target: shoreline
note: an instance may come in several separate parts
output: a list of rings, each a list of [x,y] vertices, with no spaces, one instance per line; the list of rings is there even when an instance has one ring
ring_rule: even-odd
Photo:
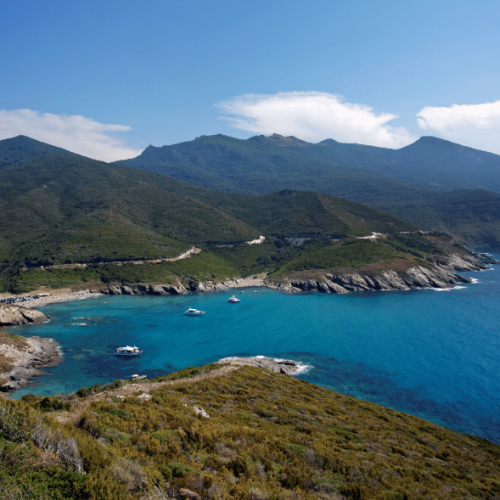
[[[262,273],[249,277],[232,279],[221,281],[198,281],[192,280],[187,283],[165,284],[95,284],[87,289],[74,290],[69,287],[57,289],[43,288],[30,293],[38,297],[24,296],[29,299],[18,304],[8,304],[14,307],[21,307],[27,309],[38,309],[51,304],[79,300],[104,295],[181,295],[193,293],[223,291],[234,289],[263,287],[289,293],[307,291],[316,291],[322,293],[344,294],[353,291],[379,291],[423,289],[427,288],[442,289],[450,289],[463,284],[476,282],[477,278],[466,278],[458,274],[460,272],[490,270],[489,265],[500,263],[487,255],[474,253],[467,255],[454,253],[450,255],[447,263],[428,267],[416,266],[402,270],[391,269],[379,270],[348,269],[335,271],[321,270],[319,276],[313,272],[299,272],[274,281],[266,281],[267,273]],[[18,299],[24,297],[2,292],[0,299]]]
[[[89,289],[85,290],[74,291],[68,288],[62,288],[60,289],[51,289],[47,292],[38,292],[38,298],[34,298],[22,303],[22,307],[28,309],[38,309],[50,304],[80,300],[96,296],[103,295],[101,291]],[[1,294],[0,298],[15,298],[19,296],[8,294]],[[48,294],[40,296],[40,294],[44,294]],[[14,303],[13,307],[16,306]]]
[[[229,357],[223,358],[217,361],[218,364],[223,364],[233,366],[251,366],[265,369],[277,373],[293,376],[308,372],[312,368],[312,365],[306,365],[301,362],[287,359],[273,358],[260,355],[249,357]]]
[[[244,288],[258,288],[265,287],[287,293],[310,291],[322,293],[342,294],[354,291],[401,291],[415,289],[451,290],[457,286],[477,281],[477,279],[466,278],[455,273],[462,271],[478,271],[487,269],[489,264],[500,262],[477,255],[466,257],[454,254],[446,265],[437,266],[432,269],[419,267],[409,269],[404,272],[391,271],[364,273],[354,271],[335,274],[322,273],[321,277],[288,278],[276,283],[266,281],[266,273],[251,277],[215,282],[199,282],[193,280],[186,284],[178,284],[96,285],[85,290],[74,290],[70,288],[54,289],[44,289],[34,293],[37,297],[22,302],[22,307],[10,304],[8,308],[17,310],[19,316],[29,319],[30,314],[26,314],[26,309],[47,319],[39,309],[51,304],[80,300],[105,295],[184,295],[195,293],[225,291]],[[41,339],[37,337],[25,337],[30,344],[31,350],[18,349],[16,354],[12,348],[6,358],[13,358],[14,367],[9,373],[0,374],[0,391],[14,391],[29,384],[28,380],[42,375],[41,368],[52,366],[62,361],[62,354],[59,345],[51,339]],[[307,369],[296,362],[287,360],[272,360],[258,356],[244,359],[239,358],[223,360],[224,362],[233,364],[248,364],[291,375]],[[5,344],[0,344],[0,356],[9,347]],[[9,294],[0,294],[0,298],[17,298]],[[32,321],[13,322],[12,326]]]
[[[51,338],[43,338],[36,336],[34,337],[25,337],[25,341],[29,345],[18,348],[5,344],[0,344],[0,353],[14,365],[11,371],[0,374],[0,393],[9,393],[28,386],[31,379],[44,375],[41,369],[57,365],[62,361],[63,357],[59,344]]]

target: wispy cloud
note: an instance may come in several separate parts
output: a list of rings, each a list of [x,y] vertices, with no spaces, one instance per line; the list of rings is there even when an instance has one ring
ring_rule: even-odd
[[[393,148],[401,148],[417,139],[404,128],[391,127],[388,123],[399,116],[387,113],[376,114],[371,106],[346,102],[341,96],[319,92],[283,92],[272,95],[253,94],[240,96],[216,104],[233,127],[253,133],[266,135],[277,133],[287,136],[292,135],[310,142],[317,142],[329,138],[342,142],[358,143]]]
[[[48,143],[91,158],[109,162],[134,157],[140,154],[141,150],[126,146],[123,141],[112,134],[130,131],[130,126],[111,124],[103,124],[86,117],[78,115],[60,115],[48,113],[41,113],[27,109],[19,109],[15,110],[0,110],[0,140],[21,135],[25,135],[37,140]]]
[[[485,150],[493,153],[500,154],[500,101],[495,102],[469,105],[459,105],[455,104],[449,107],[425,107],[417,113],[417,121],[420,128],[448,140],[479,149]]]

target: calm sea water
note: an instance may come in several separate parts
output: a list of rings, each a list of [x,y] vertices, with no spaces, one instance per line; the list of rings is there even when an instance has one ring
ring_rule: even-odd
[[[300,378],[352,396],[382,404],[429,420],[455,430],[484,437],[500,443],[500,320],[500,266],[493,266],[494,270],[466,274],[479,282],[449,291],[429,291],[353,293],[342,296],[311,293],[290,295],[264,289],[245,289],[239,304],[227,304],[230,292],[171,297],[101,297],[44,307],[43,312],[52,317],[48,324],[17,329],[20,334],[54,338],[62,347],[65,359],[59,366],[45,370],[47,375],[35,381],[29,388],[15,393],[14,398],[30,392],[45,395],[73,392],[82,387],[128,377],[136,372],[152,377],[189,366],[205,364],[229,356],[250,356],[261,355],[299,360],[313,367]],[[142,357],[125,359],[113,354],[118,346],[136,345],[144,351]],[[182,313],[190,306],[207,311],[203,317],[188,317]],[[490,254],[500,259],[499,250]]]

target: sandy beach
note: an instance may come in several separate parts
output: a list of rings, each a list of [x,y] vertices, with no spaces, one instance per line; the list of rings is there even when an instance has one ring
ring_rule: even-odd
[[[28,300],[18,304],[13,304],[26,308],[35,309],[40,308],[49,304],[84,299],[100,295],[102,294],[96,290],[83,290],[75,291],[68,288],[62,288],[60,289],[45,289],[42,291],[35,291],[25,295],[38,295],[38,298]],[[3,293],[5,294],[0,294],[0,299],[4,299],[20,297],[24,295],[14,295]]]

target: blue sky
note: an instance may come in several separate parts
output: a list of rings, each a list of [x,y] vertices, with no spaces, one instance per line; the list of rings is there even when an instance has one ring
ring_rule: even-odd
[[[401,147],[424,135],[433,135],[500,154],[500,29],[500,2],[492,1],[315,1],[174,1],[47,1],[19,0],[2,3],[0,22],[1,59],[0,72],[0,140],[22,134],[105,161],[135,156],[150,143],[157,146],[191,140],[198,136],[221,133],[241,138],[275,132],[317,142],[326,138],[389,147]]]

